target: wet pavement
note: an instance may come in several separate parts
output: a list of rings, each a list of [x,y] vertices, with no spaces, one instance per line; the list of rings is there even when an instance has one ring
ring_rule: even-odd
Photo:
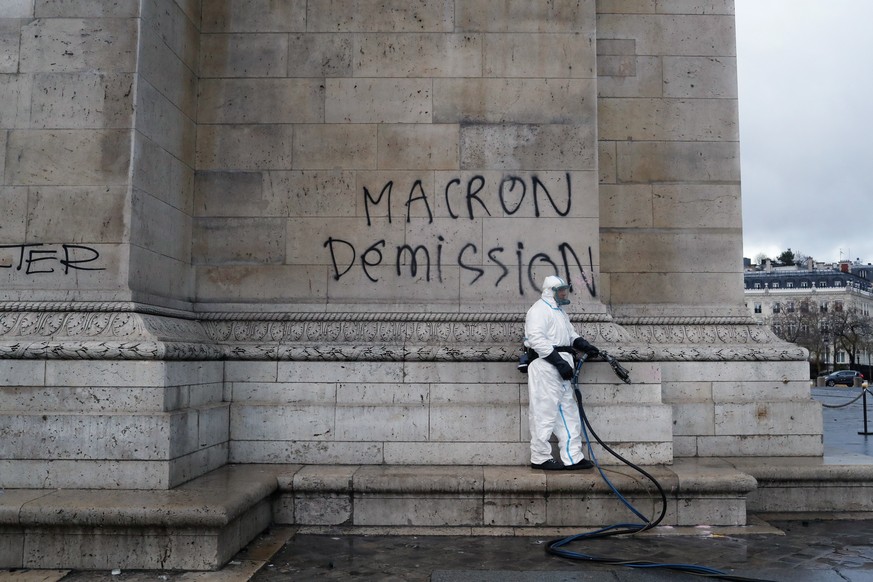
[[[220,572],[125,571],[120,573],[76,571],[0,571],[0,579],[21,582],[143,582],[150,581],[192,582],[273,582],[293,580],[358,580],[448,582],[508,582],[643,581],[693,580],[702,578],[678,570],[640,569],[549,556],[544,550],[551,537],[515,537],[324,535],[295,534],[294,528],[284,527],[265,532]],[[574,543],[566,547],[572,551],[599,556],[674,564],[697,564],[718,570],[730,576],[761,580],[801,582],[873,582],[873,519],[831,520],[819,514],[807,520],[759,522],[746,533],[740,528],[661,528],[645,534]],[[823,409],[825,456],[873,456],[873,435],[863,435],[863,400],[851,401],[861,393],[858,389],[834,388],[813,388],[813,397],[827,405],[844,407]],[[869,398],[868,428],[873,429],[873,397]]]

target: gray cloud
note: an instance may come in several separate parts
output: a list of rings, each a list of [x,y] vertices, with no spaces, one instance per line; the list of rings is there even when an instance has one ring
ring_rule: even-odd
[[[736,0],[737,41],[743,204],[744,255],[753,258],[760,252],[773,256],[788,247],[823,261],[860,258],[863,262],[873,262],[873,233],[869,227],[873,217],[873,78],[870,74],[873,51],[873,35],[868,34],[873,18],[873,3],[868,0]]]

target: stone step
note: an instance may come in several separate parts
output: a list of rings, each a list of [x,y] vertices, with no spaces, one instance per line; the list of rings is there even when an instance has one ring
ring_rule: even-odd
[[[640,522],[613,494],[596,470],[576,472],[547,472],[523,466],[274,465],[228,465],[171,490],[0,489],[0,568],[151,569],[216,570],[269,525],[291,525],[306,533],[365,533],[431,535],[566,535],[609,524]],[[858,456],[851,458],[678,459],[671,465],[645,467],[662,484],[667,496],[667,510],[661,526],[746,526],[748,511],[787,514],[819,511],[873,512],[868,483],[873,479],[873,458]],[[627,467],[605,466],[603,471],[623,495],[643,514],[653,519],[660,511],[659,497],[653,485]]]

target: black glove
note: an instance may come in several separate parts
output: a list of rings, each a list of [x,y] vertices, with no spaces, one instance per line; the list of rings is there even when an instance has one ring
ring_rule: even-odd
[[[569,364],[560,356],[559,352],[555,350],[543,359],[556,367],[563,380],[568,380],[572,379],[574,372],[573,367]]]
[[[586,354],[591,357],[596,357],[600,352],[597,348],[581,337],[579,337],[574,340],[573,344],[573,348],[580,352],[584,352]]]

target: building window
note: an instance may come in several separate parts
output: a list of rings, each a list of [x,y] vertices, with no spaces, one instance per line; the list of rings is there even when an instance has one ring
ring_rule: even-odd
[[[805,282],[801,282],[801,286],[802,288],[806,288],[808,287],[808,283],[804,281]]]
[[[760,303],[755,303],[754,306],[754,313],[758,314],[762,313],[762,304]]]
[[[788,301],[786,304],[787,312],[790,313],[794,313],[795,309],[795,302],[793,301]]]
[[[841,364],[847,363],[846,362],[846,352],[840,350],[836,353],[835,360],[836,358],[836,363]]]
[[[794,283],[792,282],[788,282],[786,285],[787,288],[792,288],[794,287]]]
[[[833,286],[835,287],[839,287],[841,286],[841,282],[839,281],[834,281]]]
[[[759,283],[755,283],[754,286],[755,289],[759,289],[761,288],[761,284]]]
[[[780,303],[779,302],[775,302],[772,309],[773,311],[773,313],[780,313],[781,309]]]
[[[841,301],[835,301],[834,306],[834,311],[837,312],[842,312],[843,310],[843,302]]]
[[[772,284],[772,288],[779,288],[780,286],[779,282],[775,282]]]
[[[826,302],[822,302],[820,305],[820,312],[825,313],[828,311],[828,303]]]

